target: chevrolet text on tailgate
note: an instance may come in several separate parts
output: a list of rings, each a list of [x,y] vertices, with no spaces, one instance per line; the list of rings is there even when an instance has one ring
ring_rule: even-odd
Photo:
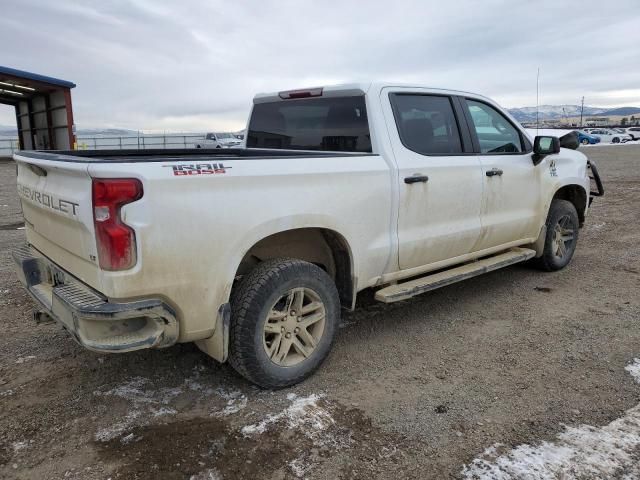
[[[242,376],[265,388],[290,386],[310,375],[328,355],[338,326],[341,309],[354,309],[357,292],[373,287],[377,301],[394,302],[464,279],[519,262],[532,261],[547,271],[560,270],[570,262],[592,198],[604,192],[595,166],[577,151],[576,136],[531,138],[501,107],[487,98],[470,93],[390,84],[355,84],[257,95],[254,99],[245,148],[228,149],[20,152],[14,156],[18,166],[18,189],[25,219],[27,244],[13,252],[19,278],[39,305],[39,313],[56,319],[82,345],[98,352],[122,352],[191,342],[220,362],[228,361]],[[598,190],[590,191],[592,178]]]

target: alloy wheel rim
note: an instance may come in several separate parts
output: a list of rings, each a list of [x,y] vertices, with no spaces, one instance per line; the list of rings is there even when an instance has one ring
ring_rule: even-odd
[[[553,237],[553,255],[560,259],[563,259],[571,253],[575,237],[575,228],[572,220],[569,215],[564,215],[559,219],[554,228]]]
[[[326,320],[326,310],[324,304],[317,293],[310,288],[300,287],[290,290],[278,298],[271,308],[264,323],[263,344],[266,354],[272,362],[280,366],[287,367],[293,366],[305,360],[313,354],[323,334]]]

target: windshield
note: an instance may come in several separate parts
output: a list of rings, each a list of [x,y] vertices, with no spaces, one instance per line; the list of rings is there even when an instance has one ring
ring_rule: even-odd
[[[350,97],[307,98],[255,104],[253,110],[247,135],[247,146],[255,148],[363,152],[371,152],[371,142],[364,96]]]

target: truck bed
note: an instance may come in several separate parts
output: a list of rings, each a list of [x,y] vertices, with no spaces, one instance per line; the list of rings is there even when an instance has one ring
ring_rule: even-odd
[[[294,158],[337,157],[350,156],[370,156],[375,154],[369,153],[335,152],[319,151],[303,151],[297,150],[241,148],[227,149],[219,149],[153,149],[141,150],[137,149],[46,151],[21,151],[15,155],[24,158],[32,158],[42,160],[49,160],[79,163],[122,163],[145,162],[190,161],[199,161],[202,162],[241,159]]]

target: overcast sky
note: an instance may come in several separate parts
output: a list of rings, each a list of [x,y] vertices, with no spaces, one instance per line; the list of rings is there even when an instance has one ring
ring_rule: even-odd
[[[72,93],[77,128],[114,127],[161,131],[194,131],[243,129],[254,93],[362,80],[386,80],[473,91],[490,96],[507,107],[536,105],[536,68],[541,67],[540,104],[578,104],[583,94],[588,106],[640,106],[640,4],[638,0],[596,1],[533,1],[503,0],[463,1],[293,0],[289,1],[143,0],[2,0],[0,19],[0,61],[2,65],[66,79],[78,84]],[[0,124],[11,125],[15,120],[12,109],[0,105]]]

